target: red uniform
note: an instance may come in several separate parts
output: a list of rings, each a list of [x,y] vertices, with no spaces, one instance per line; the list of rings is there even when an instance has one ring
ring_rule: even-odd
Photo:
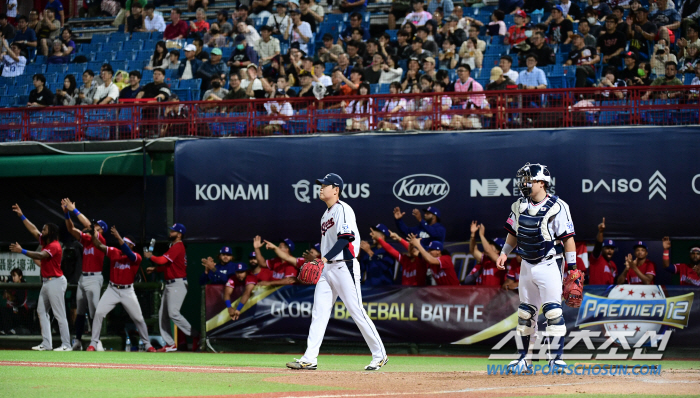
[[[180,241],[172,245],[166,253],[162,257],[169,261],[166,265],[155,268],[157,272],[165,272],[164,276],[166,280],[186,278],[187,274],[186,272],[187,260],[185,248],[183,242]]]
[[[296,261],[295,267],[298,269],[300,269],[306,261],[303,257],[299,257],[301,258],[297,258]]]
[[[425,260],[421,257],[411,257],[401,254],[385,241],[379,238],[378,242],[386,251],[390,256],[399,261],[402,267],[402,286],[425,286],[426,282],[427,266]],[[402,239],[401,243],[406,249],[410,248],[408,242]]]
[[[274,280],[273,278],[273,274],[271,270],[267,268],[261,268],[260,272],[257,274],[250,274],[255,276],[256,277],[258,281],[270,281]]]
[[[51,257],[40,260],[41,266],[40,274],[42,278],[57,277],[63,276],[63,273],[61,269],[62,251],[59,241],[54,241],[42,247],[42,251],[47,252]]]
[[[132,262],[121,250],[113,247],[108,247],[106,255],[110,260],[110,281],[115,284],[120,285],[130,285],[134,283],[134,279],[140,267],[143,258],[137,253],[135,253],[136,257],[136,261]]]
[[[94,273],[93,272],[101,273],[103,268],[105,253],[95,247],[92,241],[92,238],[89,234],[81,233],[80,238],[80,242],[83,246],[82,272]],[[102,234],[99,234],[99,241],[104,245],[106,242]]]
[[[288,263],[284,261],[281,258],[277,257],[272,259],[266,260],[266,264],[268,268],[272,271],[272,280],[280,280],[289,277],[296,277],[298,272],[294,265]]]
[[[238,279],[235,275],[230,277],[226,283],[226,287],[234,288],[239,287],[245,286],[250,284],[254,285],[258,283],[258,279],[255,275],[251,274],[247,274],[245,279],[242,281]]]
[[[433,272],[433,276],[438,285],[448,285],[457,286],[460,284],[457,276],[454,267],[451,256],[447,255],[442,255],[439,259],[439,265],[430,265]]]
[[[507,269],[506,270],[507,272],[506,277],[514,281],[519,282],[520,272],[521,266],[521,262],[516,259],[518,258],[513,258],[508,261]]]
[[[655,269],[655,264],[647,258],[644,263],[639,268],[642,274],[656,276]],[[634,271],[630,269],[627,274],[626,277],[627,284],[643,284],[642,280]]]
[[[512,47],[526,40],[527,38],[526,34],[525,34],[528,29],[524,26],[520,27],[513,25],[508,30],[507,35],[509,42]]]
[[[605,256],[601,255],[593,260],[590,265],[589,272],[589,285],[610,285],[614,284],[617,276],[617,266],[612,260],[608,261],[603,257]]]
[[[477,277],[476,282],[477,285],[486,286],[493,286],[498,287],[502,286],[506,274],[506,270],[499,270],[496,265],[488,256],[484,254],[481,262],[477,263],[470,273],[470,275],[474,275]]]
[[[672,264],[674,268],[674,273],[680,274],[680,284],[688,286],[700,286],[700,277],[696,271],[692,267],[687,265],[683,263]]]

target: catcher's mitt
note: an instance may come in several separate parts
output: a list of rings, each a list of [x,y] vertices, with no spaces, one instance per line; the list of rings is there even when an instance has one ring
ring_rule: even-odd
[[[563,291],[562,298],[569,307],[578,308],[581,306],[583,295],[583,282],[584,274],[579,270],[575,269],[570,271],[567,275],[563,283]]]
[[[320,278],[322,272],[325,265],[322,260],[311,260],[313,261],[308,261],[303,264],[298,275],[299,281],[305,284],[316,284]]]

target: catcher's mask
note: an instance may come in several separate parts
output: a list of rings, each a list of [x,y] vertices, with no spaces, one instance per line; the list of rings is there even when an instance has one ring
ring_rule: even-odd
[[[523,196],[527,197],[531,194],[532,184],[533,181],[545,181],[545,188],[549,187],[551,181],[550,174],[545,165],[527,163],[521,168],[520,168],[516,174],[516,178],[518,179],[518,186]]]

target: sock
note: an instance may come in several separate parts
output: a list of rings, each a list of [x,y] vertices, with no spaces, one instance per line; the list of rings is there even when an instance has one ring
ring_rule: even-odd
[[[529,347],[531,336],[529,335],[525,336],[521,336],[523,347],[524,348],[520,350],[520,354],[523,355],[527,355],[529,348]]]
[[[86,318],[84,314],[79,314],[77,315],[76,316],[75,323],[75,327],[76,339],[80,341],[82,337],[84,331],[85,321]]]
[[[564,343],[564,337],[562,336],[560,337],[554,337],[553,340],[553,344],[559,344],[558,348],[554,351],[554,357],[560,359],[561,359],[563,355]]]

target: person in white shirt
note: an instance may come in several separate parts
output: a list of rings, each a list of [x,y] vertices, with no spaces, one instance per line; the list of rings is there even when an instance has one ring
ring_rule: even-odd
[[[6,14],[8,18],[8,22],[13,25],[16,25],[17,9],[18,4],[17,0],[7,0],[6,3]]]
[[[290,103],[286,99],[288,97],[284,89],[277,89],[274,96],[275,100],[268,101],[264,105],[265,110],[267,111],[269,116],[281,116],[285,117],[284,119],[270,120],[262,129],[263,133],[267,135],[282,131],[283,127],[286,123],[286,118],[293,116],[294,112]]]
[[[254,27],[250,25],[247,25],[245,21],[241,21],[237,23],[237,27],[239,34],[243,34],[246,38],[246,43],[254,47],[260,39],[260,34],[256,31]]]
[[[432,19],[432,14],[424,10],[424,5],[422,0],[413,0],[412,3],[413,9],[414,11],[408,14],[405,18],[402,26],[409,22],[418,27],[425,25],[428,20]]]
[[[7,39],[2,39],[2,49],[0,49],[0,60],[4,66],[2,73],[2,77],[13,77],[22,75],[24,71],[27,61],[26,57],[22,55],[19,46],[16,44],[8,45]]]
[[[328,76],[324,74],[325,70],[325,65],[322,61],[318,60],[313,62],[313,73],[314,79],[313,83],[312,83],[314,87],[319,83],[325,87],[332,86],[332,79]]]
[[[163,16],[155,13],[155,8],[153,3],[149,3],[144,7],[144,11],[146,15],[144,19],[144,27],[147,32],[154,32],[156,31],[161,32],[165,32],[166,26]]]
[[[291,19],[289,15],[287,15],[287,4],[281,3],[276,6],[277,13],[273,15],[269,18],[267,22],[267,26],[270,26],[273,30],[273,34],[282,34],[288,30],[289,25],[291,25]]]
[[[503,75],[508,77],[514,82],[518,81],[519,73],[511,68],[513,62],[512,58],[508,55],[502,55],[499,61],[499,67],[503,70]]]
[[[308,53],[308,43],[313,36],[310,25],[306,22],[301,21],[301,18],[299,10],[290,10],[292,21],[287,31],[284,32],[284,40],[290,40],[290,44],[298,42],[301,50],[305,53]]]
[[[261,28],[261,39],[254,45],[254,49],[259,57],[259,64],[262,66],[268,65],[274,57],[280,54],[280,44],[278,38],[271,37],[273,29],[269,26],[266,25]]]
[[[387,101],[381,111],[385,113],[392,113],[397,114],[406,110],[407,104],[405,99],[399,97],[395,97]],[[387,116],[383,120],[379,122],[378,127],[379,131],[396,130],[401,130],[402,118],[400,117],[391,117]],[[390,85],[390,94],[394,95],[398,95],[402,90],[400,82],[392,82]]]
[[[112,81],[113,74],[113,70],[110,65],[110,67],[104,67],[101,72],[101,77],[104,83],[97,88],[94,95],[93,100],[93,104],[103,105],[104,104],[109,104],[113,103],[117,101],[119,97],[119,89]]]

